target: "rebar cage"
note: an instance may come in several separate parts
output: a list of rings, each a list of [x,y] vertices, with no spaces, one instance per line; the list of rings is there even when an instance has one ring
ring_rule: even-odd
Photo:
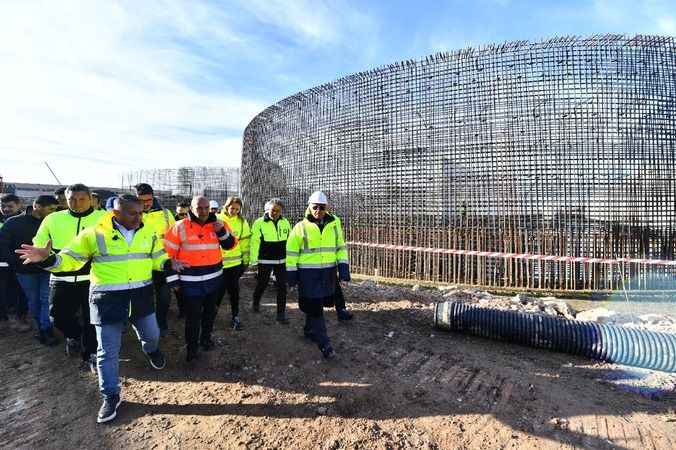
[[[159,199],[163,206],[172,209],[182,200],[190,201],[193,196],[202,195],[223,205],[227,197],[239,194],[240,177],[239,168],[234,167],[182,167],[175,169],[143,169],[127,173],[123,176],[122,187],[131,191],[137,183],[149,183],[153,188],[155,196]]]
[[[332,208],[343,220],[354,272],[385,277],[502,287],[524,287],[536,289],[607,290],[620,288],[645,290],[674,288],[675,266],[637,263],[570,262],[440,253],[439,249],[600,258],[642,258],[673,260],[675,248],[676,56],[674,37],[605,35],[587,38],[567,37],[538,42],[522,41],[433,55],[418,61],[406,61],[354,75],[293,95],[269,107],[253,119],[244,132],[241,191],[250,217],[260,215],[265,201],[275,195],[287,201],[286,216],[295,221],[302,216],[310,193],[319,188],[328,194]]]

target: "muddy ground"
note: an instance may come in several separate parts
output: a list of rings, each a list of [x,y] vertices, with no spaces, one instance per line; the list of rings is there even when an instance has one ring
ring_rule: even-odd
[[[432,330],[432,304],[416,292],[382,295],[353,283],[345,289],[356,318],[350,323],[338,323],[333,311],[327,310],[328,326],[338,358],[325,362],[315,346],[302,339],[302,315],[290,298],[290,326],[275,323],[273,289],[267,291],[262,314],[254,315],[249,308],[253,282],[249,274],[242,284],[244,331],[230,331],[228,305],[220,309],[215,335],[219,347],[192,367],[186,366],[181,327],[172,304],[170,334],[161,344],[168,357],[168,368],[160,372],[150,370],[131,330],[126,334],[121,357],[123,400],[117,420],[107,425],[95,424],[99,401],[95,376],[80,369],[77,359],[65,357],[61,345],[53,349],[42,348],[27,334],[19,335],[0,329],[0,448],[201,448],[384,449],[413,448],[436,449],[475,448],[602,448],[667,449],[676,447],[676,391],[650,397],[625,391],[608,381],[625,375],[620,368],[566,355]]]

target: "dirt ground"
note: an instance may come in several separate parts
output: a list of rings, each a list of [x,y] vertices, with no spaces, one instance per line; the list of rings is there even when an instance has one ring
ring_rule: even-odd
[[[345,287],[355,320],[339,324],[333,311],[326,310],[329,330],[338,358],[325,362],[317,348],[302,338],[302,314],[290,298],[290,326],[275,323],[274,288],[267,291],[261,315],[249,312],[253,280],[249,275],[242,282],[242,318],[245,329],[239,332],[229,330],[229,307],[224,304],[219,313],[214,337],[220,346],[192,367],[186,366],[181,323],[172,304],[170,335],[161,342],[169,361],[165,371],[150,370],[130,329],[125,338],[121,356],[123,400],[116,420],[107,426],[95,424],[99,401],[95,376],[80,369],[77,359],[65,357],[61,345],[52,350],[39,346],[29,335],[0,330],[0,448],[250,448],[331,449],[582,448],[670,449],[676,447],[676,392],[668,392],[656,399],[621,390],[603,379],[611,379],[618,368],[567,355],[432,330],[432,305],[422,295],[380,296],[371,288],[365,296],[357,283]]]

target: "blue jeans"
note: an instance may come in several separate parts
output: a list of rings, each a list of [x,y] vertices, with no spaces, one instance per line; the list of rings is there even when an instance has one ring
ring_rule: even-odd
[[[120,391],[119,382],[119,353],[123,328],[127,325],[125,321],[111,324],[95,325],[96,334],[98,343],[97,356],[97,367],[100,391],[104,397],[119,395]],[[152,314],[133,320],[132,325],[141,344],[143,352],[147,354],[155,352],[159,347],[160,332],[155,314]]]
[[[49,284],[50,276],[49,272],[42,272],[40,273],[17,273],[16,277],[27,299],[28,308],[32,316],[37,324],[40,331],[51,330],[52,326],[49,315],[49,293],[50,289]]]

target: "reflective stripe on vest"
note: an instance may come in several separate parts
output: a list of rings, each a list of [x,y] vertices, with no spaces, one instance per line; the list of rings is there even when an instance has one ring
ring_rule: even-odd
[[[320,263],[316,264],[306,263],[299,263],[297,268],[306,269],[314,269],[329,268],[336,267],[336,263]]]
[[[257,262],[260,264],[270,264],[274,265],[279,264],[284,264],[286,261],[286,259],[272,260],[270,260],[262,259]],[[289,254],[292,252],[288,252]]]
[[[50,277],[50,280],[55,281],[60,281],[73,283],[75,282],[79,282],[90,281],[90,277],[89,275],[67,276],[57,276],[52,274]]]
[[[71,257],[79,261],[83,261],[85,262],[89,260],[89,258],[83,256],[67,248],[62,250],[62,253]]]
[[[117,291],[135,289],[147,286],[152,285],[152,279],[147,280],[133,282],[123,283],[102,284],[92,285],[90,292],[100,292]]]
[[[210,274],[198,276],[192,275],[187,275],[179,274],[178,276],[181,281],[195,282],[204,281],[216,278],[222,275],[223,271],[219,269],[219,271]]]
[[[197,244],[193,244],[185,243],[186,242],[182,243],[182,248],[185,250],[208,250],[219,249],[221,248],[219,244],[217,243]]]
[[[95,232],[97,244],[98,249],[101,256],[104,256],[108,254],[107,250],[107,246],[105,240],[105,236],[99,232]]]

